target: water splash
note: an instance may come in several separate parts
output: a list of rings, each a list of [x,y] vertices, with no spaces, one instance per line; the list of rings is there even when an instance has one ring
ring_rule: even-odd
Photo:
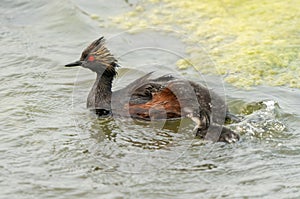
[[[242,134],[248,135],[252,137],[263,138],[271,138],[285,131],[287,127],[284,123],[280,121],[280,108],[277,102],[271,100],[267,100],[261,102],[249,104],[246,106],[242,112],[249,113],[243,118],[242,122],[230,125],[231,128],[238,132]]]

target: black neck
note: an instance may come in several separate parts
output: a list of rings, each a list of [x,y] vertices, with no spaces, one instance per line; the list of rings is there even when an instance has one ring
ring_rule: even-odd
[[[111,108],[111,103],[112,87],[112,83],[114,76],[106,74],[105,72],[101,74],[97,72],[97,77],[95,82],[88,96],[87,103],[87,108],[95,110],[104,110],[106,113],[105,109],[106,110],[110,112]]]

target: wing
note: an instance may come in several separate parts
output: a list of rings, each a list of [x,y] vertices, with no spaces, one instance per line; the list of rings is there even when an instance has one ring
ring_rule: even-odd
[[[136,85],[131,93],[131,98],[130,103],[133,104],[143,104],[153,99],[153,93],[156,93],[164,89],[171,80],[175,79],[173,76],[169,75],[165,75],[154,79],[146,79],[146,82],[144,78],[143,77],[143,82],[140,81],[136,83],[134,81],[134,85]]]
[[[150,77],[153,72],[147,74],[136,80],[124,88],[113,93],[112,100],[112,104],[114,111],[122,115],[127,115],[130,108],[131,110],[130,116],[133,114],[133,106],[137,107],[141,107],[147,103],[145,110],[150,108],[150,105],[153,106],[154,94],[160,93],[166,86],[170,81],[174,79],[174,77],[170,75],[161,76],[160,78],[150,79]],[[160,95],[155,95],[158,96]]]
[[[116,95],[120,96],[120,102],[121,104],[130,102],[132,104],[140,104],[145,103],[150,100],[152,99],[152,93],[157,92],[166,86],[168,82],[174,79],[174,77],[170,75],[161,76],[161,77],[154,79],[150,79],[150,76],[154,73],[152,72],[149,73],[134,81],[124,88],[115,92],[115,96]]]

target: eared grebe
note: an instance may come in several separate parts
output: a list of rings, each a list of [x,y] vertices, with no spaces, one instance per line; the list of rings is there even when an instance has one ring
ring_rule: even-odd
[[[194,131],[196,131],[196,136],[207,140],[220,141],[231,143],[239,140],[239,135],[228,128],[224,126],[225,119],[230,119],[233,121],[239,121],[237,117],[229,113],[224,101],[218,95],[204,87],[194,82],[176,78],[170,75],[166,75],[155,79],[150,79],[151,72],[133,82],[124,88],[117,91],[112,92],[112,82],[117,73],[115,68],[119,66],[116,59],[104,45],[104,38],[101,37],[90,44],[82,53],[80,60],[66,65],[66,67],[80,66],[90,69],[97,74],[96,80],[87,98],[87,108],[94,110],[97,115],[102,117],[111,115],[118,116],[126,116],[134,118],[146,120],[159,119],[173,119],[185,117],[191,118],[196,124]]]

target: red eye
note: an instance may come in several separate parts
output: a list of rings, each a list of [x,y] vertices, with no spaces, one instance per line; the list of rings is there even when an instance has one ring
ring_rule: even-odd
[[[91,62],[95,60],[95,57],[93,56],[89,56],[88,59],[88,61],[92,61]]]

